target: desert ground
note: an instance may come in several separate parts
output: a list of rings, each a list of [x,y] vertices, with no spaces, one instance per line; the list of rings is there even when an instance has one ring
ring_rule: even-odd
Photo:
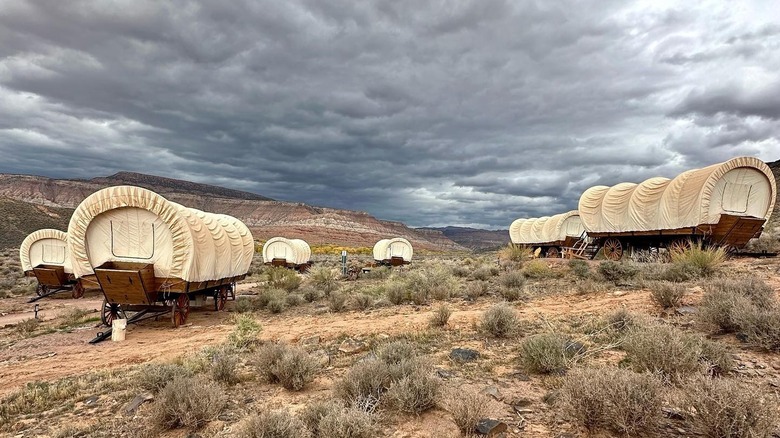
[[[103,296],[94,290],[75,300],[66,293],[38,301],[38,319],[34,319],[31,280],[19,277],[12,252],[6,251],[0,269],[6,291],[0,303],[0,436],[18,437],[115,436],[213,437],[318,436],[454,437],[487,434],[509,437],[639,436],[779,436],[780,323],[780,258],[734,258],[720,261],[721,254],[705,254],[643,263],[530,259],[529,254],[508,249],[499,253],[427,256],[401,268],[377,268],[353,281],[339,277],[338,256],[321,256],[306,275],[264,266],[257,260],[224,311],[215,311],[211,301],[192,311],[185,326],[174,329],[166,316],[129,326],[123,342],[87,343],[103,328],[98,317]]]

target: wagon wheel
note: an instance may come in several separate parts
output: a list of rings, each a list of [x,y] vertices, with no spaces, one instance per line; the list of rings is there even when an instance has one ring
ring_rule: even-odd
[[[216,311],[220,311],[224,309],[226,302],[228,298],[229,290],[229,286],[224,285],[217,289],[214,293],[214,306]]]
[[[72,289],[72,298],[77,299],[83,297],[85,291],[83,286],[80,281],[76,282]]]
[[[603,252],[604,250],[604,256],[609,260],[618,261],[622,258],[623,254],[623,250],[621,242],[615,238],[608,238],[604,243]]]
[[[37,287],[36,288],[36,293],[38,296],[42,296],[46,294],[48,291],[48,286],[38,283]]]
[[[669,247],[670,252],[675,253],[683,253],[690,250],[692,247],[692,243],[690,239],[677,239],[672,242]]]
[[[189,314],[190,309],[189,302],[189,298],[187,294],[180,294],[177,298],[173,300],[171,313],[172,315],[172,322],[174,327],[179,327],[185,323]]]
[[[101,322],[105,325],[111,327],[114,319],[125,319],[125,314],[120,305],[115,303],[109,303],[104,299],[102,306],[101,313]]]
[[[547,249],[546,256],[549,258],[559,258],[560,256],[560,254],[557,248],[555,247],[551,247]]]

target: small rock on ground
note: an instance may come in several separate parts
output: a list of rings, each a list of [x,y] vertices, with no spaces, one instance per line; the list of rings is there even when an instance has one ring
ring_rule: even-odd
[[[496,435],[507,431],[508,427],[506,423],[493,419],[480,419],[476,427],[476,431],[481,434],[489,436],[496,436]]]
[[[348,354],[353,354],[364,351],[368,349],[368,345],[364,342],[348,338],[343,341],[339,346],[338,351]]]
[[[154,399],[153,395],[149,393],[144,393],[136,396],[125,408],[125,412],[128,414],[133,414],[137,410],[139,406],[145,402],[150,401]]]
[[[480,353],[475,350],[471,349],[460,348],[456,348],[451,351],[449,357],[456,362],[469,362],[477,360],[480,356]]]

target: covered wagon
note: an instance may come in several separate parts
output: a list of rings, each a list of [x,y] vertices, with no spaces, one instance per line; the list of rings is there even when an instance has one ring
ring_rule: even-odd
[[[619,261],[626,250],[637,249],[686,247],[692,242],[738,249],[744,247],[750,239],[759,236],[774,207],[776,196],[776,182],[770,169],[764,162],[752,157],[739,157],[703,168],[686,171],[672,179],[657,177],[638,183],[623,183],[612,186],[596,186],[585,191],[579,201],[579,211],[585,229],[597,247],[602,247],[606,258]]]
[[[378,264],[385,265],[397,266],[410,263],[413,255],[413,248],[410,242],[406,239],[400,238],[384,239],[380,240],[373,246],[373,257]]]
[[[79,281],[74,277],[67,244],[67,233],[54,229],[41,229],[30,234],[25,238],[20,247],[20,260],[25,276],[36,277],[38,284],[36,290],[37,297],[33,298],[30,302],[59,292],[70,291],[74,299],[83,296],[84,289]]]
[[[105,297],[101,316],[104,323],[110,325],[112,320],[128,311],[138,312],[130,320],[137,320],[170,312],[173,325],[178,326],[186,322],[190,309],[190,301],[203,302],[206,297],[213,297],[215,310],[222,310],[227,299],[233,295],[236,281],[244,278],[252,261],[254,242],[248,228],[240,221],[230,216],[203,212],[174,203],[147,189],[131,186],[117,186],[100,190],[87,197],[75,210],[69,224],[68,243],[74,276],[84,283],[91,283],[100,289]]]
[[[306,241],[299,239],[289,239],[282,237],[275,237],[268,240],[263,246],[262,253],[264,264],[275,266],[282,266],[305,271],[311,265],[311,249]]]
[[[524,246],[534,250],[541,249],[541,253],[547,257],[557,258],[561,255],[563,249],[572,247],[582,237],[584,229],[578,212],[576,210],[547,217],[523,219],[515,220],[510,226],[510,238],[513,244]]]

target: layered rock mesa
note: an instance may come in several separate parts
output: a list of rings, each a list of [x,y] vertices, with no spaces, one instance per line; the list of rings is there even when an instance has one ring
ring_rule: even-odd
[[[209,185],[130,172],[121,172],[111,176],[82,180],[55,179],[26,175],[0,174],[0,197],[42,206],[72,210],[85,198],[99,189],[114,185],[136,185],[150,189],[177,203],[210,212],[229,214],[238,218],[247,224],[253,232],[255,239],[262,240],[281,235],[290,238],[301,238],[314,245],[329,245],[353,247],[370,247],[379,239],[393,237],[405,237],[417,248],[435,251],[467,251],[467,249],[444,236],[441,232],[420,232],[398,222],[380,220],[364,212],[310,206],[305,204],[277,201],[256,194]]]

